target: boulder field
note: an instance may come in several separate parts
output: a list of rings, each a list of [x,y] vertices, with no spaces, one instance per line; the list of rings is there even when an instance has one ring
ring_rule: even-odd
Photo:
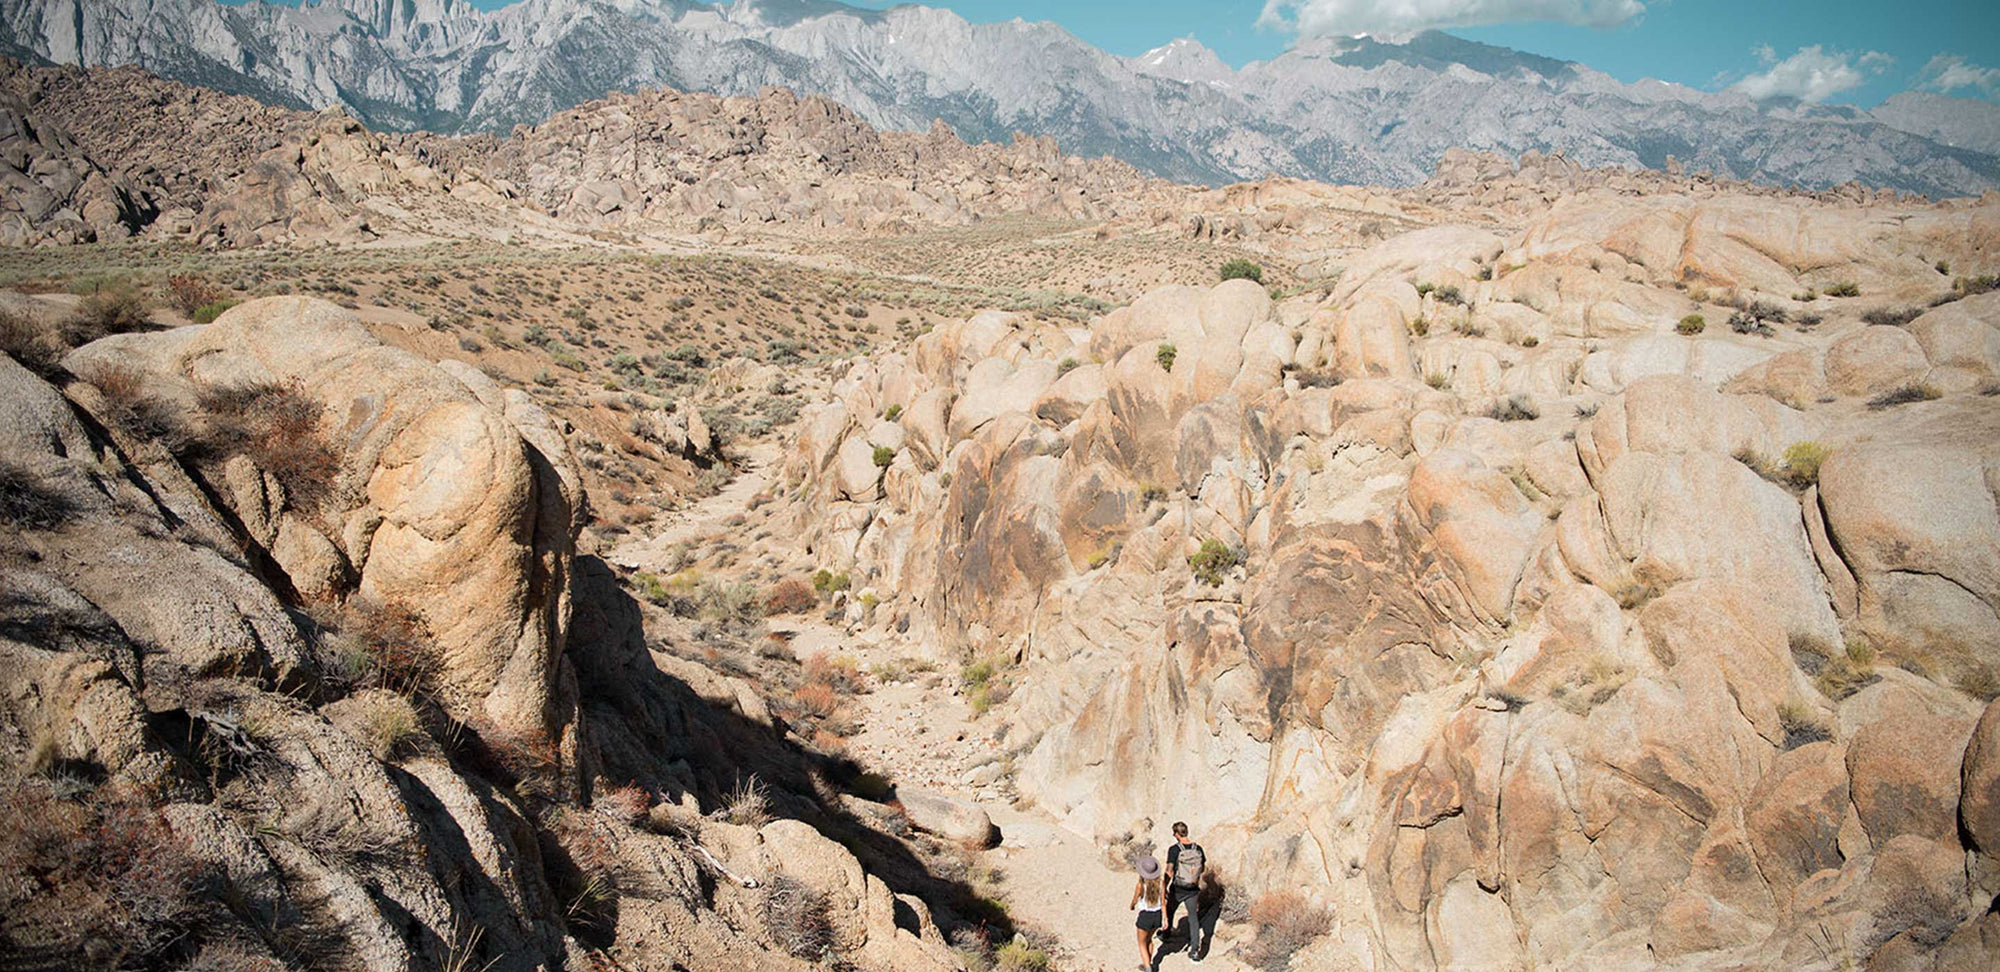
[[[1141,819],[1191,821],[1232,894],[1293,889],[1334,910],[1334,933],[1297,956],[1293,968],[1990,968],[2000,957],[1994,732],[2000,709],[2000,297],[1941,272],[2000,263],[2000,206],[1895,207],[1595,193],[1562,203],[1511,236],[1463,227],[1417,229],[1353,255],[1329,291],[1276,300],[1250,281],[1160,289],[1078,328],[993,311],[934,329],[905,350],[859,359],[806,417],[783,466],[790,522],[813,560],[850,575],[873,620],[946,661],[989,660],[1015,689],[990,718],[1024,795],[1077,830],[1111,840]]]

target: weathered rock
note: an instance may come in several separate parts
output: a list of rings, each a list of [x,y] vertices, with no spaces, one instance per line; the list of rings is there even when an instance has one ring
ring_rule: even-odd
[[[896,795],[911,823],[918,827],[954,841],[966,842],[982,846],[991,846],[998,839],[998,832],[985,811],[972,804],[930,791],[900,788]]]

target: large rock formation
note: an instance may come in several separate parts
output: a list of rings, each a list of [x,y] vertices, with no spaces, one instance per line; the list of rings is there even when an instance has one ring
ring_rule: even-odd
[[[1978,266],[1996,255],[1995,208],[1904,212],[1807,201],[1585,194],[1507,237],[1469,229],[1422,229],[1353,255],[1337,287],[1278,305],[1248,282],[1159,290],[1078,330],[992,313],[932,331],[908,350],[858,361],[808,419],[785,468],[805,549],[880,598],[877,622],[907,628],[942,655],[1016,666],[1000,732],[1022,748],[1016,785],[1073,827],[1111,839],[1138,818],[1189,818],[1237,892],[1300,888],[1338,914],[1337,934],[1296,958],[1293,968],[1738,967],[1975,967],[1993,962],[1992,851],[1982,834],[1999,645],[1991,560],[2000,477],[1999,301],[1971,296],[1893,329],[1857,319],[1882,300],[1927,300],[1943,289],[1929,260]],[[1762,301],[1803,313],[1793,294],[1850,281],[1875,300],[1829,299],[1806,326],[1725,328],[1733,308]],[[842,459],[855,442],[884,443],[883,415],[903,427],[894,460],[860,489]],[[1913,404],[1887,405],[1875,396],[1906,383],[1929,383]],[[1713,323],[1692,337],[1675,326],[1696,311]]]
[[[525,395],[460,364],[437,365],[380,343],[350,315],[325,301],[285,297],[250,301],[207,325],[111,336],[73,351],[64,364],[78,379],[59,389],[0,354],[0,805],[13,822],[0,846],[0,951],[37,967],[282,967],[302,961],[375,970],[584,968],[615,960],[646,968],[804,969],[829,949],[868,968],[950,968],[928,901],[895,890],[826,832],[845,819],[807,798],[764,826],[703,818],[732,783],[755,773],[787,793],[814,793],[805,771],[769,725],[712,705],[649,658],[635,609],[599,564],[574,552],[587,509],[564,432]],[[765,888],[782,876],[808,914],[794,934],[769,920]]]

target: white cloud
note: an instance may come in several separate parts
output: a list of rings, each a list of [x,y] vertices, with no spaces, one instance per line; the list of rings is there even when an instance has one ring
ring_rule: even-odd
[[[1990,96],[2000,96],[2000,69],[1983,67],[1969,63],[1962,56],[1939,54],[1930,59],[1921,73],[1917,87],[1944,93],[1975,87]]]
[[[1827,50],[1818,44],[1803,48],[1781,61],[1767,44],[1752,48],[1752,52],[1769,69],[1744,77],[1731,87],[1759,100],[1788,97],[1808,102],[1817,102],[1866,83],[1869,75],[1882,73],[1895,59],[1875,50],[1856,55]]]
[[[1310,36],[1370,34],[1405,35],[1423,30],[1535,21],[1550,21],[1609,28],[1642,15],[1647,7],[1642,0],[1267,0],[1257,24]]]

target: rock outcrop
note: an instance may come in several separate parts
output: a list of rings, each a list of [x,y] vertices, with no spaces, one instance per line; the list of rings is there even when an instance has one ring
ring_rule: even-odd
[[[806,422],[785,469],[804,550],[881,597],[875,623],[906,628],[946,659],[978,658],[1012,672],[997,732],[1019,746],[1016,786],[1071,826],[1112,840],[1130,820],[1170,815],[1194,822],[1235,893],[1303,889],[1339,916],[1332,940],[1296,957],[1293,968],[1886,966],[1971,967],[1993,961],[1990,904],[1993,863],[1983,833],[1991,698],[2000,669],[1992,585],[2000,406],[1976,382],[1993,373],[2000,304],[1981,296],[1944,304],[1905,329],[1858,321],[1866,302],[1839,301],[1806,326],[1728,334],[1717,297],[1749,305],[1844,280],[1895,300],[1933,294],[1937,276],[1914,252],[1991,259],[1996,241],[1991,206],[1907,218],[1846,203],[1584,195],[1511,236],[1460,228],[1418,230],[1352,256],[1337,287],[1279,304],[1248,282],[1158,290],[1077,330],[987,313],[856,363]],[[886,443],[884,415],[903,429],[885,475],[858,490],[843,458],[858,443]],[[1787,355],[1818,377],[1809,395],[1777,386]],[[1868,406],[1885,388],[1932,382],[1915,404]],[[1675,327],[1697,311],[1717,323],[1693,337]]]

